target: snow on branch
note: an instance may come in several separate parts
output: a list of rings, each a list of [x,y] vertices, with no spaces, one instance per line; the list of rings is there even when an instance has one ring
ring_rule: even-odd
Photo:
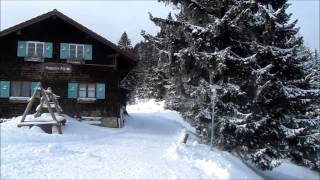
[[[148,12],[150,20],[154,22],[156,25],[161,27],[165,25],[180,26],[182,25],[182,22],[177,21],[173,20],[160,18],[156,17],[152,17],[154,16],[149,12]]]
[[[316,98],[320,98],[320,91],[319,89],[305,90],[301,89],[291,85],[292,86],[286,86],[284,87],[285,93],[288,98],[295,98],[297,97],[302,98],[307,97],[312,98],[310,97]]]
[[[271,5],[270,4],[266,5],[262,5],[261,3],[258,3],[259,10],[260,10],[265,13],[268,14],[269,17],[274,20],[277,20],[277,18],[274,14],[274,11]]]
[[[281,48],[273,46],[267,45],[269,46],[260,45],[255,41],[249,44],[251,44],[251,50],[253,51],[257,51],[262,54],[270,53],[274,56],[276,57],[283,56],[290,54],[294,54],[293,52],[297,47],[298,49],[298,45],[293,46],[295,47],[289,48]]]
[[[281,8],[279,8],[275,11],[273,13],[274,16],[278,17],[278,16],[283,14],[289,6],[286,2]]]
[[[295,87],[289,87],[288,86],[284,87],[284,89],[285,95],[289,98],[304,97],[306,96],[306,94],[302,89]]]
[[[280,126],[284,133],[287,139],[291,139],[296,137],[299,136],[304,133],[305,129],[306,128],[300,128],[294,129],[288,128],[283,125]]]
[[[252,122],[247,122],[247,119],[244,119],[234,118],[229,121],[234,122],[232,123],[236,124],[236,131],[234,131],[238,134],[242,134],[246,132],[253,132],[261,127],[265,125],[268,119],[267,117],[264,117],[260,119],[260,120]],[[248,116],[249,118],[249,113]]]
[[[200,9],[200,10],[204,11],[209,14],[213,14],[214,12],[214,10],[212,9],[207,8],[211,6],[206,6],[204,3],[204,5],[199,2],[197,1],[199,0],[188,0],[192,3],[190,4],[193,5]],[[203,1],[202,1],[200,2],[205,2]]]
[[[262,85],[263,86],[258,85],[258,88],[256,94],[256,99],[258,99],[263,89],[267,87],[272,84],[271,80],[268,80],[267,82]]]
[[[255,81],[260,82],[262,75],[263,75],[270,72],[270,71],[274,66],[271,64],[270,64],[266,66],[257,70],[253,70],[252,73],[253,74],[255,74],[257,78],[257,80]]]
[[[157,37],[156,37],[149,34],[145,34],[147,33],[143,30],[141,32],[141,36],[143,36],[145,40],[149,41],[155,44],[155,47],[160,47],[162,45],[162,41],[165,39]]]

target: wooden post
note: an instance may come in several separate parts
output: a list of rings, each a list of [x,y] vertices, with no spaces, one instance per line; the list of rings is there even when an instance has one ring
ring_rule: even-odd
[[[216,92],[215,88],[212,89],[210,88],[212,92],[211,102],[212,104],[212,108],[211,121],[212,125],[211,123],[211,148],[213,148],[214,130],[215,126],[214,125],[214,119],[215,111],[214,113],[215,103]],[[210,78],[210,85],[213,85],[213,78],[211,73]]]
[[[61,127],[60,125],[52,125],[51,131],[52,129],[52,134],[62,134]]]
[[[43,97],[41,97],[40,102],[39,109],[37,106],[36,113],[34,115],[35,118],[39,117],[41,114],[42,109],[43,107],[44,101]]]
[[[55,122],[56,120],[57,124],[58,122],[53,112],[50,104],[48,100],[47,94],[43,88],[41,88],[41,92],[43,96],[45,103],[47,104],[48,110],[52,117]]]
[[[214,110],[215,106],[215,102],[216,90],[214,89],[213,88],[212,97],[213,95],[212,100],[212,114],[211,121],[212,119],[211,130],[211,148],[213,147],[214,131],[215,126],[214,121],[214,117],[215,113]]]
[[[35,91],[34,91],[29,103],[28,103],[27,107],[24,112],[20,122],[24,122],[25,119],[32,106],[33,103],[37,92],[38,92],[38,88],[41,87],[41,84],[40,81],[36,87]]]
[[[186,144],[187,142],[187,140],[189,136],[190,135],[186,133],[184,138],[183,143]]]
[[[52,94],[52,100],[54,103],[56,109],[58,113],[62,113],[62,109],[59,104],[56,98],[56,95],[54,94]]]
[[[56,121],[57,124],[53,124],[52,127],[52,134],[58,134],[56,133],[62,134],[62,133],[59,123],[56,118],[54,112],[53,112],[50,104],[48,98],[47,94],[43,88],[41,90],[45,103],[47,104],[48,110],[52,117],[54,121]]]

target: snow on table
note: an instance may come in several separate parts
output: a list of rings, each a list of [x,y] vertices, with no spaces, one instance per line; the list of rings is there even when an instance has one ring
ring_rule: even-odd
[[[28,115],[25,120],[24,122],[38,122],[36,121],[42,122],[49,121],[53,121],[53,119],[50,113],[42,113],[40,117],[34,118],[34,116],[32,115]],[[57,113],[54,113],[57,121],[59,122],[64,120],[66,118],[61,115]]]
[[[186,128],[190,131],[194,131],[176,112],[164,110],[162,102],[149,101],[127,107],[130,116],[126,120],[124,128],[118,129],[107,128],[89,125],[68,117],[63,135],[47,134],[37,127],[29,129],[20,129],[16,127],[21,117],[14,118],[10,121],[1,124],[1,179],[120,179],[178,179],[209,179],[262,179],[247,167],[236,157],[228,153],[216,149],[210,150],[208,146],[189,141],[186,145],[181,143]],[[311,178],[318,174],[304,170],[304,174],[309,174]]]

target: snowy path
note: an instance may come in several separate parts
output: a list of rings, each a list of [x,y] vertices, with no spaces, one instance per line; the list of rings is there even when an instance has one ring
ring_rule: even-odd
[[[25,129],[20,129],[16,128],[16,124],[19,118],[1,124],[1,179],[11,178],[18,179],[22,178],[53,179],[61,178],[66,179],[96,179],[125,178],[130,179],[134,178],[153,179],[196,179],[200,178],[221,179],[261,179],[257,175],[244,165],[242,164],[240,160],[226,152],[215,150],[210,152],[208,146],[193,143],[185,145],[181,144],[184,127],[191,128],[184,123],[177,113],[163,110],[161,104],[154,105],[146,103],[139,106],[132,106],[128,108],[130,115],[123,129],[113,129],[97,127],[80,123],[70,118],[67,123],[63,135],[51,135],[43,133],[39,128]]]

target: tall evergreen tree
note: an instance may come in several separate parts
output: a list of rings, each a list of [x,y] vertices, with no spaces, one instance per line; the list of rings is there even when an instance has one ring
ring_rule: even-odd
[[[121,36],[120,40],[118,42],[118,46],[122,49],[128,50],[132,50],[133,48],[131,42],[131,41],[128,37],[127,33],[125,31]]]
[[[161,99],[161,90],[163,90],[161,84],[157,84],[162,82],[155,69],[157,67],[158,61],[158,50],[152,43],[145,41],[137,44],[134,48],[134,52],[138,58],[139,60],[138,64],[137,65],[133,71],[136,75],[136,79],[138,83],[136,85],[134,91],[132,91],[131,96],[131,100],[134,101],[137,99],[148,99],[152,98]]]
[[[166,75],[161,71],[164,69],[164,65],[160,57],[163,57],[164,55],[163,51],[150,41],[146,40],[137,44],[134,48],[135,53],[139,59],[138,65],[136,67],[134,71],[137,73],[137,78],[139,83],[136,85],[135,90],[131,93],[131,98],[136,99],[154,98],[158,99],[162,99],[167,89],[163,86],[166,86]],[[159,33],[155,36],[160,38],[165,35],[165,29],[161,29]],[[173,20],[171,13],[167,17],[168,20]],[[146,33],[142,30],[141,34],[143,35]],[[161,70],[157,69],[161,67]]]
[[[153,17],[150,13],[150,18],[161,30],[157,36],[142,33],[145,38],[159,48],[159,57],[157,73],[162,75],[163,86],[166,90],[164,94],[168,107],[178,111],[197,128],[198,132],[209,141],[211,132],[211,122],[212,102],[215,101],[215,146],[235,152],[244,159],[249,159],[263,169],[270,169],[280,163],[279,158],[290,158],[299,163],[319,170],[320,164],[319,152],[320,148],[319,137],[319,116],[311,113],[310,104],[319,97],[319,90],[311,90],[302,65],[309,59],[301,52],[302,38],[297,36],[298,28],[294,28],[297,21],[290,23],[290,15],[285,12],[288,5],[285,0],[201,0],[161,0],[167,3],[172,3],[180,8],[180,12],[176,15],[176,19],[170,18],[165,19]],[[212,96],[214,88],[217,92],[217,96]]]

